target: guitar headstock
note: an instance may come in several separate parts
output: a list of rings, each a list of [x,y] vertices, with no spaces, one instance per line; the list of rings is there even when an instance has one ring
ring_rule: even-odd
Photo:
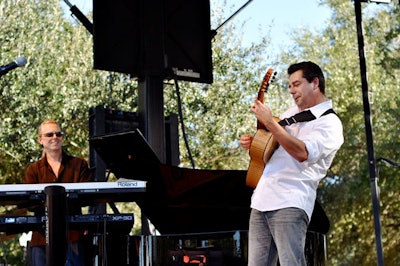
[[[265,92],[267,92],[269,85],[275,80],[277,72],[275,71],[271,68],[269,68],[264,76],[262,83],[258,93],[258,100],[263,103],[264,101],[264,96]],[[257,128],[260,129],[265,129],[265,127],[261,122],[257,120]]]
[[[275,80],[277,72],[275,71],[271,68],[269,68],[264,76],[261,86],[258,93],[258,98],[262,103],[264,99],[264,92],[267,92],[269,85]]]

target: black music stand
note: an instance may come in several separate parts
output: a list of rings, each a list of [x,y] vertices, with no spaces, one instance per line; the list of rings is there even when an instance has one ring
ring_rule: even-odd
[[[124,178],[148,181],[149,173],[155,166],[159,166],[160,162],[157,156],[139,130],[137,129],[132,131],[108,134],[104,135],[91,137],[89,141],[90,144],[98,154],[104,162],[109,170],[114,173],[117,178]]]

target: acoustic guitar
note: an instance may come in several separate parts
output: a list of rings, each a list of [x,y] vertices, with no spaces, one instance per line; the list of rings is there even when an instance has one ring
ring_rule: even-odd
[[[268,130],[261,122],[257,120],[257,130],[253,138],[250,148],[249,147],[250,162],[247,173],[246,180],[246,185],[253,188],[257,186],[259,180],[263,172],[265,165],[268,161],[278,146],[278,143],[273,136]],[[258,92],[258,100],[263,103],[264,101],[264,95],[267,91],[270,84],[275,78],[276,73],[270,67],[267,71],[264,77]],[[276,117],[273,118],[277,121],[281,120]]]

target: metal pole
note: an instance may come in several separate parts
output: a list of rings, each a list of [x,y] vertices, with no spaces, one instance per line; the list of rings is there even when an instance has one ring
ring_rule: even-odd
[[[377,265],[382,266],[384,265],[382,243],[380,212],[380,202],[376,162],[374,155],[373,135],[371,122],[370,107],[368,91],[367,69],[366,65],[363,34],[362,27],[362,23],[361,0],[354,0],[357,29],[358,45],[359,50],[360,66],[362,89],[365,122],[367,145],[370,180],[370,184],[375,231],[377,258]]]
[[[65,265],[66,257],[66,194],[64,186],[51,185],[46,187],[44,191],[46,196],[46,214],[47,218],[46,223],[46,266],[54,266]]]

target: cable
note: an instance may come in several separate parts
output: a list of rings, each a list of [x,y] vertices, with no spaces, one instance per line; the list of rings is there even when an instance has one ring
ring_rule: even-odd
[[[195,167],[195,165],[191,152],[188,142],[186,133],[185,128],[183,116],[181,100],[180,96],[180,92],[179,85],[177,79],[174,79],[176,90],[178,104],[178,108],[179,116],[181,124],[181,128],[185,144],[186,148],[188,152],[189,156],[192,166],[193,170]]]

